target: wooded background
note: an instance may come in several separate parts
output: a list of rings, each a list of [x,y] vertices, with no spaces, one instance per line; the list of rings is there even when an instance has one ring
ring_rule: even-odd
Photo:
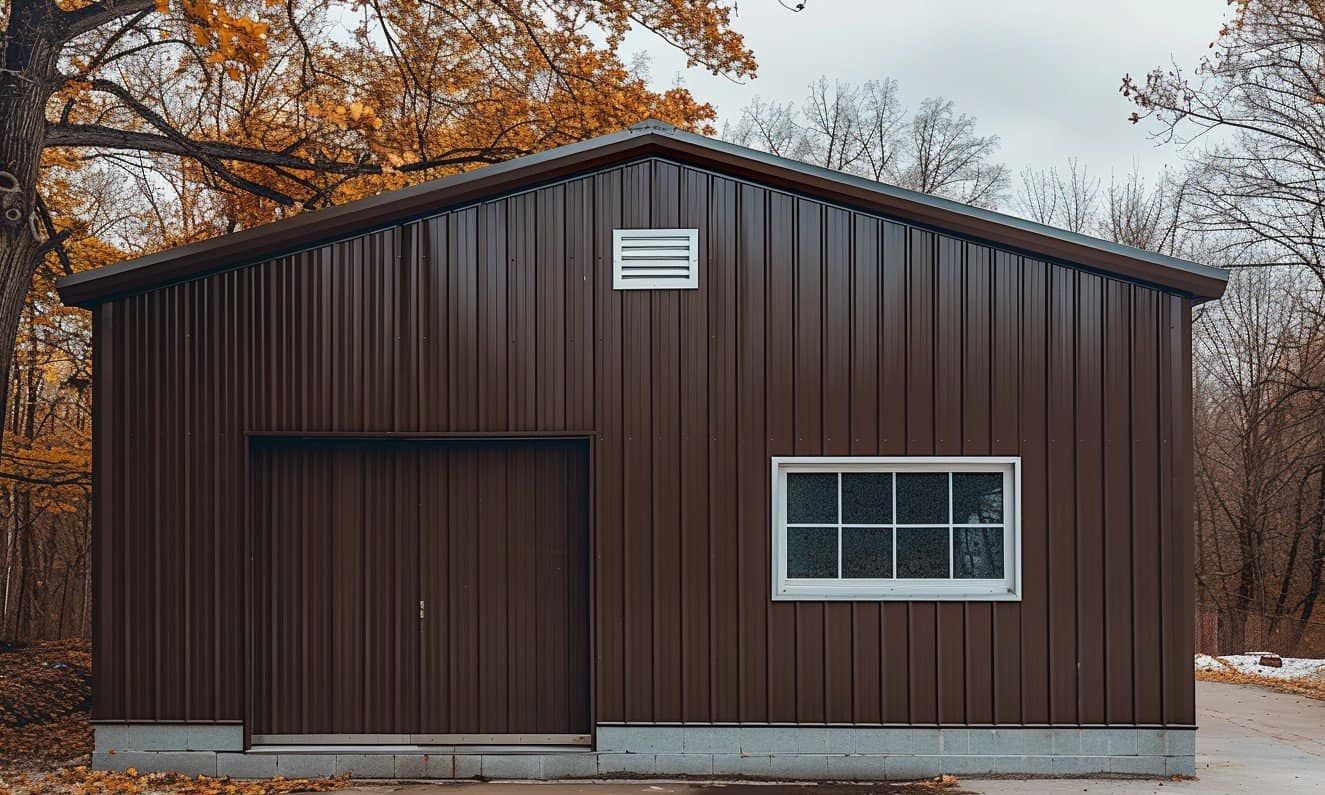
[[[1196,311],[1194,383],[1198,611],[1208,651],[1267,650],[1325,655],[1325,623],[1319,610],[1325,561],[1325,7],[1319,0],[1233,0],[1208,58],[1189,73],[1170,67],[1122,78],[1120,89],[1136,105],[1133,120],[1181,151],[1182,165],[1158,174],[1094,175],[1075,161],[1010,173],[998,160],[998,137],[940,96],[906,108],[893,80],[813,81],[799,101],[756,98],[719,128],[717,110],[681,87],[652,91],[645,65],[622,59],[619,33],[632,25],[645,26],[710,70],[738,78],[754,74],[755,60],[731,26],[730,7],[716,0],[679,4],[603,0],[595,3],[384,0],[339,7],[334,0],[226,3],[161,1],[117,4],[107,24],[67,38],[58,85],[50,92],[33,222],[44,237],[17,323],[0,454],[0,641],[89,636],[90,332],[86,313],[61,307],[51,285],[57,276],[622,128],[649,115],[757,148],[1131,245],[1233,269],[1227,295]],[[101,7],[76,1],[70,13]]]

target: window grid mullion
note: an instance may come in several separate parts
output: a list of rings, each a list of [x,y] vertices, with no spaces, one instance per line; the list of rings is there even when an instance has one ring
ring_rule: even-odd
[[[897,507],[897,491],[896,470],[889,473],[891,480],[890,486],[891,498],[892,503],[891,510],[892,528],[890,534],[892,542],[891,546],[892,562],[891,574],[893,579],[899,579],[897,567],[898,524]]]
[[[953,495],[953,473],[949,472],[947,477],[948,483],[948,505],[949,517],[948,521],[949,559],[949,571],[948,580],[955,580],[955,533],[953,525],[954,516]]]
[[[843,519],[842,507],[843,474],[840,470],[837,474],[837,547],[837,579],[843,579],[842,539],[843,531],[842,523]]]

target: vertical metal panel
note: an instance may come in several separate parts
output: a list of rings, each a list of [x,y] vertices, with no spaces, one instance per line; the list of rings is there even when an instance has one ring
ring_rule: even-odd
[[[710,431],[715,442],[726,414],[724,406],[734,407],[734,399],[723,394],[720,402],[710,402],[709,307],[730,301],[732,296],[721,299],[724,278],[733,273],[730,263],[714,265],[713,260],[721,256],[721,248],[707,234],[699,236],[699,261],[707,265],[699,274],[699,289],[680,291],[677,412],[680,474],[677,534],[680,545],[678,564],[680,655],[680,714],[682,720],[704,722],[716,713],[711,685],[722,658],[710,657],[712,616],[718,612],[718,597],[711,576],[711,560],[724,569],[735,566],[734,553],[722,542],[735,536],[732,522],[713,523],[709,506],[725,497],[730,506],[730,489],[718,489],[716,494],[710,494]],[[716,236],[725,226],[709,222],[710,179],[705,173],[688,171],[679,175],[682,213],[674,217],[675,227],[703,229]],[[713,356],[721,356],[720,337],[715,333]],[[714,471],[732,471],[731,465]],[[734,676],[728,686],[735,688]],[[732,576],[720,581],[733,582]]]
[[[1076,483],[1076,558],[1074,566],[1077,592],[1076,617],[1076,647],[1078,658],[1078,693],[1077,718],[1081,723],[1100,724],[1106,722],[1106,669],[1104,573],[1101,564],[1106,555],[1103,522],[1103,410],[1103,280],[1095,274],[1079,274],[1077,285],[1076,406]]]
[[[767,377],[771,369],[768,358],[772,351],[772,341],[766,334],[769,259],[768,192],[748,184],[740,186],[737,237],[736,353],[738,374],[736,419],[739,448],[735,462],[736,504],[738,520],[739,640],[739,721],[760,722],[768,720],[770,705],[769,692],[771,658],[769,628],[770,602],[768,598],[769,556],[767,477],[763,464],[772,433],[770,422],[773,408],[766,403]]]
[[[872,217],[856,215],[851,218],[850,281],[845,290],[851,297],[849,335],[850,362],[849,371],[849,452],[856,456],[877,451],[881,411],[885,410],[879,394],[881,313],[881,222]],[[878,601],[852,604],[851,651],[851,716],[848,722],[882,723],[882,606]]]
[[[614,168],[267,262],[108,302],[97,310],[97,716],[100,719],[243,721],[248,687],[298,691],[331,674],[310,662],[327,655],[326,639],[312,632],[307,682],[250,682],[244,535],[250,509],[303,526],[344,510],[391,515],[395,527],[426,526],[490,509],[514,529],[546,507],[531,495],[497,505],[487,488],[510,479],[493,461],[472,461],[483,479],[451,471],[446,462],[383,463],[368,494],[246,505],[249,476],[299,490],[301,480],[276,466],[251,473],[244,431],[416,432],[593,431],[594,701],[597,721],[952,723],[1191,723],[1190,302],[1155,290],[655,159]],[[1024,600],[1020,603],[769,603],[768,456],[792,453],[867,454],[991,453],[1023,456]],[[302,558],[292,581],[259,582],[256,600],[325,592],[327,626],[349,628],[352,610],[400,611],[410,578],[451,610],[429,615],[440,638],[418,637],[420,667],[439,672],[415,691],[393,690],[374,719],[393,720],[415,707],[493,726],[480,707],[496,690],[452,693],[452,684],[484,669],[500,670],[518,688],[529,662],[510,654],[512,633],[536,629],[541,611],[567,606],[521,601],[511,590],[504,605],[507,634],[490,632],[503,597],[486,592],[506,559],[506,577],[535,580],[535,560],[510,534],[472,544],[421,534],[416,555],[432,575],[410,574],[387,593],[366,593],[305,537],[280,553]],[[704,252],[699,290],[650,293],[611,290],[611,229],[655,224],[698,226]],[[505,692],[511,722],[533,728],[576,695]],[[398,535],[372,553],[380,565],[415,548]],[[269,618],[303,639],[307,626],[289,614]],[[387,620],[373,643],[408,644]],[[564,638],[541,638],[558,660],[575,644]],[[451,643],[472,643],[473,656],[453,655]]]
[[[795,453],[798,439],[795,435],[793,394],[796,387],[793,366],[796,270],[794,198],[774,192],[767,194],[765,266],[765,368],[764,392],[759,397],[765,413],[766,442],[760,462],[772,455]],[[768,579],[763,579],[757,592],[767,611],[767,699],[766,720],[773,722],[796,722],[797,669],[796,664],[797,633],[796,604],[789,602],[767,600],[771,588]],[[769,516],[764,511],[753,535],[765,549],[769,544]],[[765,470],[758,475],[760,495],[768,495],[768,482]],[[770,577],[769,560],[764,557],[763,578]],[[754,472],[752,462],[742,459],[743,471]],[[749,344],[758,347],[759,341],[750,339]]]

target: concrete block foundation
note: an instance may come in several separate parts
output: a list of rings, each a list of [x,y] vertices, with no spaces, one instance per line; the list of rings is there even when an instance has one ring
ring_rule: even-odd
[[[1075,729],[970,728],[882,728],[763,726],[598,726],[596,749],[391,746],[294,746],[243,748],[243,728],[235,725],[114,725],[96,725],[92,765],[96,769],[159,771],[239,778],[315,778],[346,774],[360,779],[527,780],[638,778],[884,781],[926,778],[942,774],[962,776],[997,775],[1078,777],[1108,775],[1157,777],[1194,774],[1195,730],[1114,727]]]

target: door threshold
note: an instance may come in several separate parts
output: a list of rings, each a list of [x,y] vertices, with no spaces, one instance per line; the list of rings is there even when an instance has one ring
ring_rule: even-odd
[[[593,753],[592,748],[587,745],[527,745],[420,745],[413,744],[395,745],[371,744],[293,744],[287,745],[265,744],[254,744],[247,752],[253,754],[345,754],[366,755],[379,754],[402,755],[497,755],[583,753]]]

